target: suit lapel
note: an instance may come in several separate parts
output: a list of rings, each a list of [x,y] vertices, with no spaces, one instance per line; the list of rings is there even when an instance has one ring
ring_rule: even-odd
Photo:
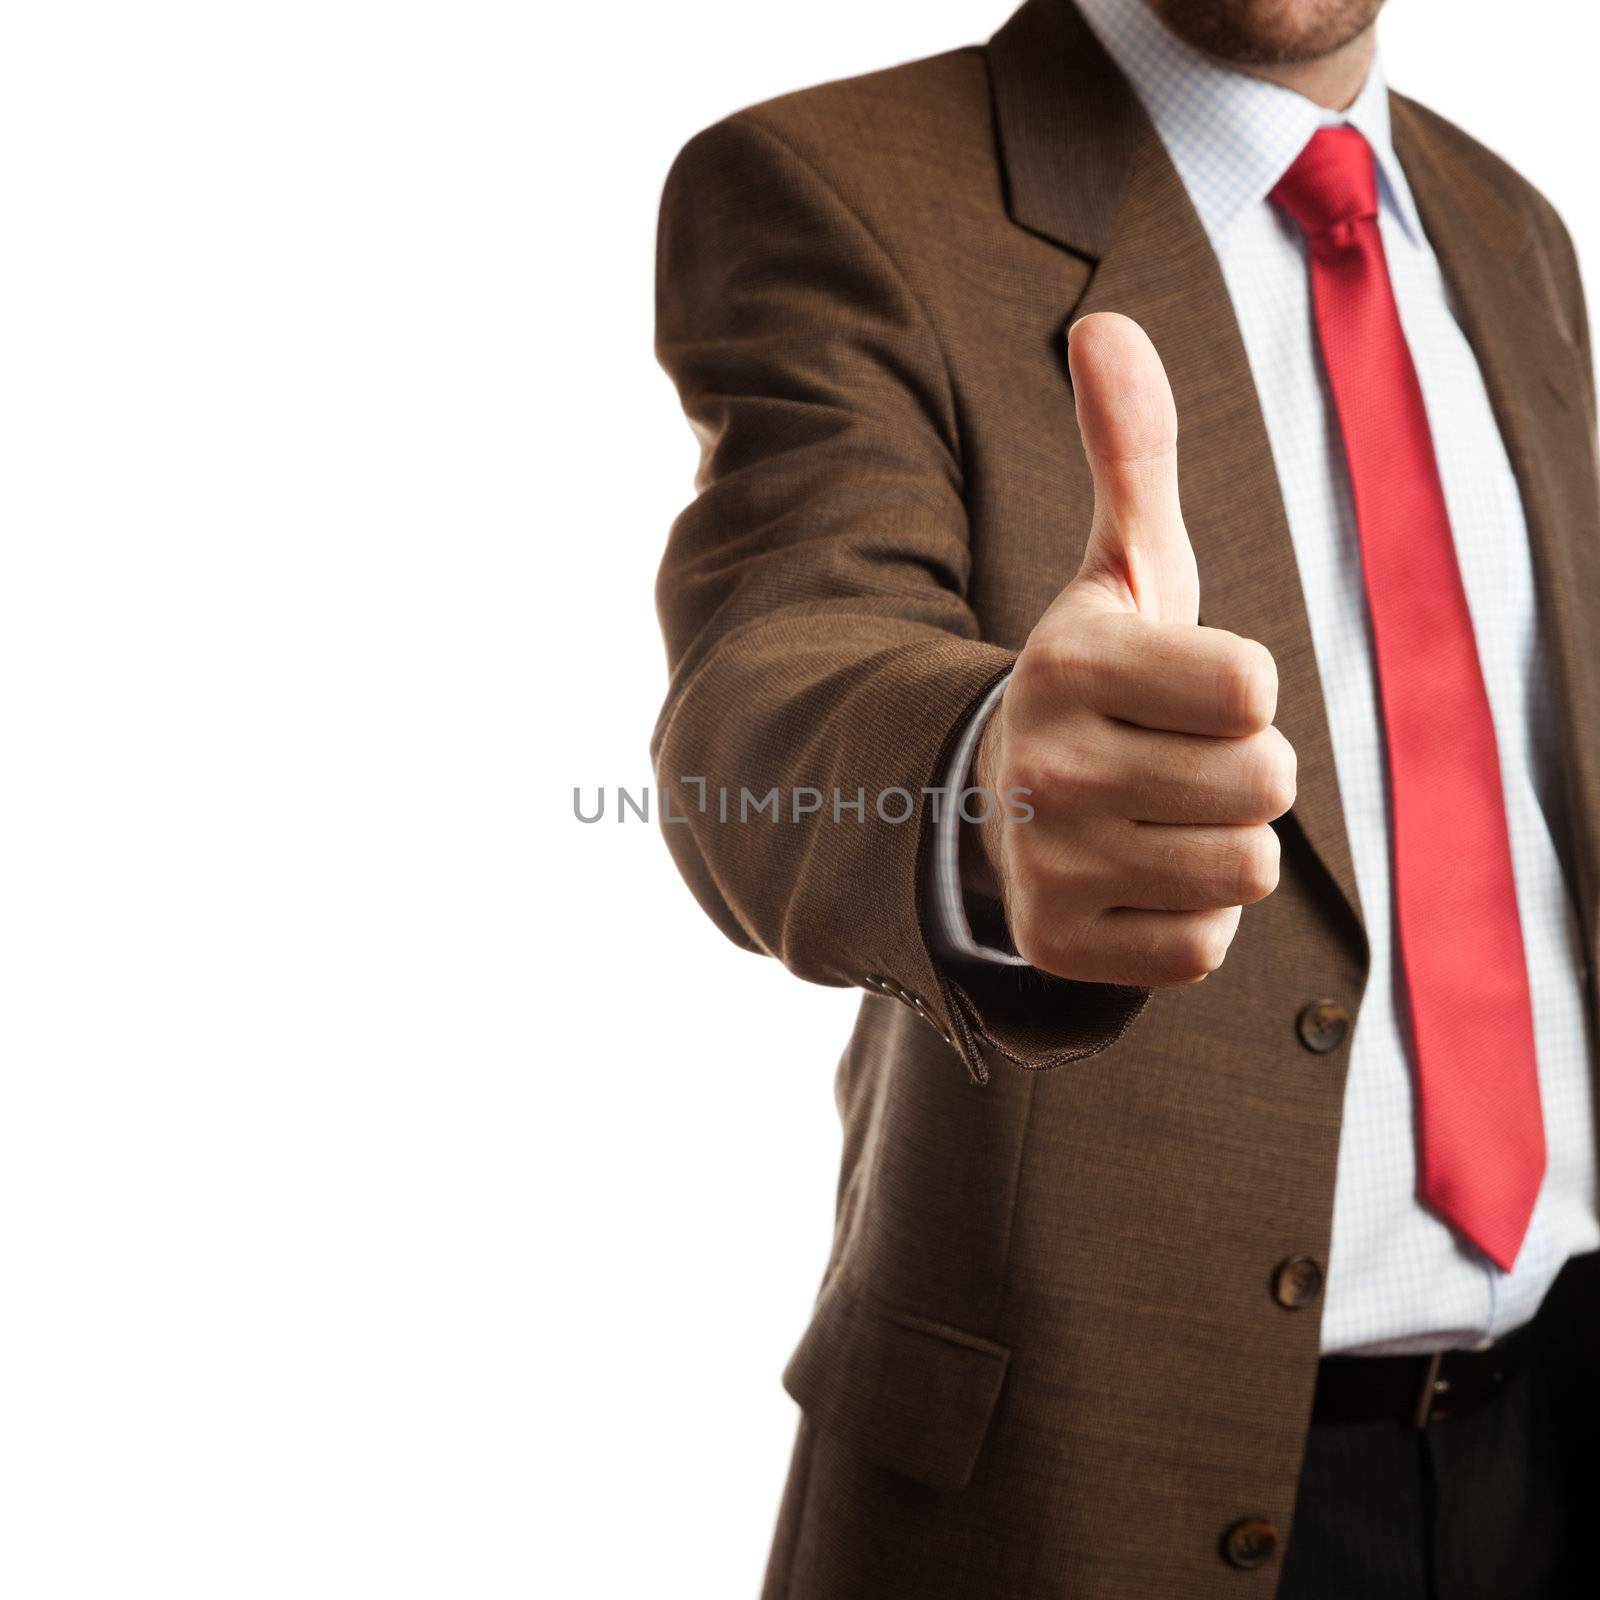
[[[1600,504],[1582,353],[1558,321],[1560,311],[1530,215],[1510,204],[1477,167],[1452,152],[1452,134],[1421,108],[1395,95],[1392,99],[1393,140],[1415,195],[1421,219],[1454,297],[1457,315],[1478,360],[1521,494],[1538,583],[1541,627],[1547,637],[1561,724],[1561,750],[1577,890],[1592,963],[1600,895],[1600,665],[1595,654],[1596,603],[1600,596]]]
[[[1178,412],[1180,486],[1185,518],[1200,568],[1202,622],[1259,640],[1274,654],[1280,674],[1278,726],[1298,752],[1299,794],[1290,820],[1320,861],[1359,927],[1360,909],[1313,645],[1269,441],[1232,304],[1213,251],[1179,178],[1135,96],[1077,13],[1065,0],[1030,0],[990,44],[990,59],[1011,212],[1015,220],[1095,264],[1080,303],[1063,307],[1063,324],[1094,310],[1116,310],[1144,326],[1166,365]]]

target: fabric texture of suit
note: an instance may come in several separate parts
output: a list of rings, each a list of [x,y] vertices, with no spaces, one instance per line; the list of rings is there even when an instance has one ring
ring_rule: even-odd
[[[1066,0],[1030,0],[989,44],[742,111],[689,143],[666,184],[659,247],[658,351],[704,444],[699,496],[674,526],[658,590],[673,677],[654,743],[658,778],[686,822],[663,830],[688,883],[728,936],[812,980],[867,990],[837,1081],[846,1139],[834,1247],[814,1316],[784,1377],[804,1414],[766,1587],[773,1600],[970,1600],[1271,1594],[1279,1562],[1239,1571],[1223,1558],[1225,1530],[1247,1517],[1290,1527],[1318,1357],[1318,1303],[1290,1309],[1272,1291],[1281,1262],[1327,1255],[1347,1048],[1313,1054],[1295,1031],[1303,1006],[1331,998],[1357,1016],[1365,980],[1364,937],[1305,609],[1265,431],[1225,284],[1183,187],[1133,95]],[[1168,368],[1180,420],[1180,484],[1201,578],[1201,621],[1266,643],[1280,667],[1279,726],[1299,753],[1300,798],[1284,822],[1281,887],[1246,915],[1225,966],[1202,985],[1151,994],[942,962],[922,902],[930,834],[925,800],[905,823],[882,820],[872,797],[938,785],[958,731],[1081,560],[1093,500],[1065,365],[1065,325],[1092,310],[1119,310],[1145,326]],[[1393,138],[1483,372],[1522,492],[1561,706],[1573,835],[1565,842],[1592,973],[1600,863],[1600,525],[1590,353],[1579,279],[1566,231],[1541,197],[1489,152],[1427,110],[1395,96]],[[718,789],[866,795],[862,815],[724,822],[684,778]]]

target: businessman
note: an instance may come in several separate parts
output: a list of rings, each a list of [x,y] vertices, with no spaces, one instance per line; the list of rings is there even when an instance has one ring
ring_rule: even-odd
[[[811,980],[865,991],[836,1084],[846,1132],[835,1241],[813,1317],[784,1376],[802,1418],[765,1587],[770,1600],[1026,1600],[1240,1595],[1458,1600],[1597,1593],[1591,1473],[1600,1445],[1594,954],[1600,910],[1600,538],[1592,364],[1580,281],[1568,235],[1544,198],[1467,134],[1385,87],[1373,0],[1028,0],[989,44],[779,99],[699,134],[668,177],[660,233],[658,350],[703,446],[698,496],[673,528],[658,591],[673,676],[653,749],[683,824],[664,829],[687,882],[727,935]]]

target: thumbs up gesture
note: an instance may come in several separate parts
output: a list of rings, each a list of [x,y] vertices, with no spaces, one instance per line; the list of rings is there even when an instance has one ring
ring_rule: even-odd
[[[1292,747],[1274,727],[1278,677],[1271,654],[1261,644],[1199,625],[1197,564],[1180,514],[1174,404],[1162,364],[1146,334],[1129,318],[1100,312],[1073,325],[1068,343],[1079,424],[1096,488],[1093,519],[1083,566],[1035,625],[979,746],[975,778],[993,795],[1024,787],[1035,815],[1026,823],[1004,821],[995,807],[979,838],[982,862],[998,883],[1014,945],[1030,964],[1065,979],[1146,986],[1195,982],[1221,966],[1245,905],[1265,898],[1278,883],[1278,840],[1269,824],[1294,803],[1296,766]]]

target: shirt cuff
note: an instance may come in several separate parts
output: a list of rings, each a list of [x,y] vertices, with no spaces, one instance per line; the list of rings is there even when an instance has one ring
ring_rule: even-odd
[[[961,800],[969,785],[972,765],[982,732],[1003,694],[1010,674],[993,687],[972,715],[955,748],[944,776],[944,791],[935,826],[936,834],[931,855],[933,922],[932,931],[942,955],[992,965],[1026,967],[1030,964],[1017,954],[977,943],[968,917],[960,874]]]

